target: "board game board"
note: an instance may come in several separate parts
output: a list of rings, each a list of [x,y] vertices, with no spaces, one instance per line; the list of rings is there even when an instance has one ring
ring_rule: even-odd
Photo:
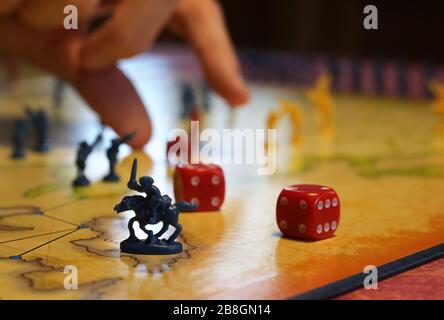
[[[444,238],[444,199],[440,193],[444,188],[444,156],[442,138],[435,134],[436,121],[426,102],[346,95],[335,95],[336,111],[334,129],[328,136],[318,130],[316,114],[302,89],[265,85],[252,85],[252,98],[248,106],[240,110],[232,117],[221,101],[214,97],[213,107],[206,118],[206,126],[224,129],[229,123],[238,128],[264,128],[266,116],[280,98],[296,101],[303,106],[303,142],[295,152],[289,152],[286,143],[279,143],[277,170],[274,176],[257,176],[250,167],[224,166],[227,183],[226,201],[221,212],[183,213],[180,217],[184,230],[180,239],[184,246],[183,253],[169,256],[138,256],[119,252],[119,242],[128,237],[126,223],[132,214],[117,215],[112,208],[127,192],[126,184],[133,158],[139,158],[139,173],[152,175],[161,190],[172,194],[172,178],[165,159],[166,134],[179,123],[176,116],[179,103],[176,73],[171,72],[171,64],[154,55],[132,60],[123,66],[134,80],[149,108],[155,129],[153,139],[143,153],[125,149],[118,167],[123,180],[118,184],[105,184],[100,181],[108,170],[103,146],[92,155],[87,170],[94,182],[91,187],[80,190],[73,189],[75,146],[81,139],[92,139],[99,129],[98,120],[69,89],[61,109],[53,109],[51,104],[53,82],[50,77],[34,73],[0,96],[1,134],[0,167],[0,299],[41,299],[276,299],[312,297],[332,297],[342,292],[335,284],[356,286],[356,278],[367,265],[386,266],[386,275],[442,255]],[[342,208],[341,221],[335,237],[320,242],[305,242],[282,238],[275,221],[275,208],[277,196],[283,187],[298,183],[313,183],[333,186],[340,196]],[[53,132],[54,150],[47,155],[29,154],[25,161],[9,160],[9,128],[13,118],[20,113],[24,103],[46,106],[54,119]],[[78,268],[79,286],[78,290],[66,290],[63,285],[65,277],[64,268],[71,265]],[[283,122],[278,129],[278,138],[284,141],[289,124]],[[195,72],[185,69],[185,77],[194,78]],[[416,254],[431,248],[421,256]]]

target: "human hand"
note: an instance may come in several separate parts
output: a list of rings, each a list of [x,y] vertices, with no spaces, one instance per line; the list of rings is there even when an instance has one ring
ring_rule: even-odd
[[[223,13],[217,2],[212,0],[132,0],[120,1],[113,19],[102,29],[87,39],[81,53],[81,65],[88,70],[99,70],[113,64],[119,59],[129,57],[142,51],[151,45],[159,32],[164,26],[168,26],[173,32],[189,41],[196,53],[208,78],[211,86],[233,106],[245,103],[248,98],[248,91],[241,74],[240,67],[224,22]]]
[[[135,55],[150,46],[161,29],[166,26],[189,40],[197,53],[213,88],[233,105],[243,104],[248,98],[248,92],[241,76],[239,66],[224,25],[221,10],[213,0],[121,0],[117,1],[81,0],[70,0],[69,4],[78,6],[81,21],[86,21],[100,11],[110,11],[114,15],[98,32],[86,36],[82,31],[62,30],[64,16],[62,14],[64,6],[68,4],[68,0],[11,0],[0,4],[0,50],[8,54],[24,58],[53,73],[71,83],[96,112],[101,116],[104,123],[114,128],[117,133],[121,135],[137,128],[137,136],[129,143],[134,147],[142,147],[148,140],[151,134],[151,125],[143,104],[131,83],[115,65],[117,60]]]

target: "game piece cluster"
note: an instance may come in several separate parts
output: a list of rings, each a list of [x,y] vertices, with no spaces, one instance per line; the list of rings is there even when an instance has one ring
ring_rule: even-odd
[[[319,78],[314,88],[307,92],[307,96],[308,98],[316,109],[320,122],[319,127],[321,134],[328,136],[333,132],[334,100],[331,94],[331,78],[328,74],[324,73]],[[268,129],[277,129],[278,124],[285,116],[289,116],[291,123],[292,132],[290,146],[295,147],[299,146],[303,142],[302,133],[303,122],[302,119],[302,108],[299,103],[282,99],[280,99],[278,108],[270,112],[266,121],[266,125]],[[269,141],[265,141],[265,148],[269,149]]]
[[[175,139],[167,142],[167,160],[171,166],[178,161],[174,168],[173,181],[174,195],[177,202],[172,206],[170,196],[162,196],[159,190],[154,185],[154,180],[150,177],[142,177],[137,184],[136,177],[137,161],[134,162],[128,188],[138,192],[145,193],[146,197],[138,196],[125,197],[114,209],[118,212],[130,210],[135,211],[135,217],[131,218],[128,225],[130,234],[129,238],[121,243],[121,250],[128,253],[147,254],[168,254],[180,252],[182,248],[179,243],[175,242],[182,229],[178,221],[178,215],[181,210],[190,210],[204,212],[220,210],[225,200],[225,179],[223,169],[216,164],[190,163],[192,149],[188,139],[187,151],[188,155],[187,159],[180,159],[180,136]],[[305,184],[286,187],[281,192],[277,200],[276,209],[276,218],[278,226],[285,237],[303,240],[322,240],[333,236],[339,225],[340,211],[340,204],[338,195],[331,187]],[[321,129],[328,130],[331,125],[333,112],[333,99],[330,94],[330,79],[328,75],[322,75],[314,89],[308,92],[309,97],[322,115]],[[301,109],[298,104],[284,100],[280,100],[280,108],[269,115],[267,122],[268,128],[275,128],[279,120],[286,115],[290,115],[294,128],[291,144],[295,146],[301,142],[301,132],[302,122]],[[193,121],[193,112],[196,100],[191,86],[185,84],[182,88],[183,115]],[[135,235],[133,224],[137,221],[148,237],[145,241],[139,240]],[[155,235],[145,227],[149,224],[155,224],[160,221],[164,222],[162,229]],[[159,239],[171,224],[176,230],[167,241]],[[167,206],[173,213],[171,220],[163,220],[158,217],[163,216],[167,219],[164,211]],[[177,159],[170,159],[170,152]]]
[[[417,100],[429,97],[430,92],[427,87],[430,80],[441,77],[441,66],[434,66],[429,63],[421,63],[417,61],[403,62],[392,59],[386,59],[364,57],[362,58],[347,56],[308,55],[289,53],[272,54],[255,51],[240,52],[242,63],[243,74],[247,77],[263,83],[277,83],[284,86],[297,87],[311,87],[320,74],[324,72],[331,74],[333,89],[339,93],[352,93],[376,96],[403,97]]]
[[[127,196],[113,208],[118,213],[133,210],[135,215],[128,221],[129,237],[120,244],[121,251],[132,254],[156,255],[175,254],[183,250],[182,244],[176,241],[182,231],[182,227],[179,223],[179,214],[184,211],[207,212],[220,210],[224,202],[226,183],[223,170],[219,165],[199,163],[179,163],[175,165],[173,179],[175,202],[167,195],[162,195],[160,191],[154,184],[154,179],[148,176],[144,176],[137,180],[137,159],[134,159],[130,178],[127,185],[130,190],[144,194]],[[285,237],[304,240],[319,240],[328,238],[333,236],[338,227],[340,215],[340,204],[338,194],[330,187],[314,185],[294,185],[283,189],[278,197],[276,207],[276,220],[279,228]],[[28,132],[29,122],[33,124],[36,134],[36,143],[34,150],[45,153],[50,147],[48,135],[49,123],[46,113],[42,110],[34,111],[27,107],[26,112],[27,118],[15,121],[13,140],[14,146],[12,158],[21,158],[25,156],[24,140]],[[294,126],[292,144],[297,145],[301,140],[302,119],[299,104],[281,99],[279,109],[271,113],[266,125],[273,129],[284,115],[290,115]],[[330,125],[333,111],[332,98],[329,93],[330,83],[328,76],[320,77],[317,87],[308,93],[309,97],[324,117],[321,127],[326,128]],[[90,181],[85,174],[86,163],[89,156],[103,139],[103,128],[91,144],[84,140],[78,146],[76,159],[77,175],[72,184],[77,187],[90,185]],[[134,137],[135,133],[129,133],[120,138],[113,139],[106,153],[109,163],[109,171],[102,181],[115,182],[121,180],[116,171],[119,149],[121,145],[128,142]],[[197,106],[195,96],[191,86],[183,85],[182,92],[183,116],[190,120],[200,121],[200,110]],[[134,227],[135,222],[148,237],[144,240],[137,239]],[[167,154],[180,142],[180,136],[173,141],[167,141]],[[156,233],[148,229],[148,225],[155,225],[162,222],[162,228]],[[168,237],[163,238],[171,226],[175,231]],[[189,142],[187,161],[191,162],[191,146]],[[208,104],[208,93],[204,91],[204,102]],[[180,159],[179,148],[175,155]]]
[[[31,123],[34,130],[35,142],[33,149],[35,152],[44,153],[48,152],[50,148],[49,133],[49,122],[47,114],[43,109],[34,110],[29,107],[25,108],[26,117],[19,119],[15,121],[12,135],[13,149],[11,154],[11,158],[16,159],[23,159],[26,155],[25,140],[28,136],[29,126]]]
[[[103,129],[102,132],[97,136],[95,140],[91,145],[84,141],[80,142],[77,151],[76,162],[75,162],[77,169],[77,176],[73,182],[73,186],[78,187],[82,187],[90,185],[90,181],[85,174],[86,162],[89,156],[92,152],[95,147],[102,141],[103,137]],[[117,182],[121,179],[117,174],[115,168],[119,151],[121,145],[130,141],[134,137],[135,133],[128,133],[124,137],[111,140],[111,145],[108,149],[106,153],[109,163],[109,173],[104,177],[103,182]]]
[[[170,196],[162,196],[160,192],[154,185],[154,180],[150,177],[142,177],[137,184],[136,178],[137,160],[135,160],[133,166],[131,177],[128,183],[128,188],[135,191],[145,193],[147,197],[139,196],[126,197],[114,208],[118,212],[133,210],[137,215],[130,220],[128,226],[130,233],[130,237],[121,243],[121,250],[126,253],[145,254],[168,254],[180,252],[182,248],[179,243],[175,242],[182,229],[178,221],[178,215],[180,211],[219,211],[225,199],[225,180],[222,168],[214,164],[178,164],[175,169],[173,181],[176,204],[172,205]],[[331,187],[316,185],[302,184],[287,187],[282,190],[277,200],[276,209],[276,215],[277,225],[285,237],[312,241],[325,239],[334,236],[340,222],[340,203],[338,194]],[[145,241],[139,240],[135,235],[133,225],[136,220],[148,237]],[[160,232],[155,235],[145,228],[147,224],[154,225],[160,221],[164,223]],[[159,239],[167,230],[170,225],[176,229],[173,235],[166,241]],[[175,214],[171,218],[167,218],[164,212],[166,206]]]

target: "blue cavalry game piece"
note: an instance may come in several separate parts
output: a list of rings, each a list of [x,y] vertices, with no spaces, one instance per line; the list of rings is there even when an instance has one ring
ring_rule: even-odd
[[[142,193],[145,193],[146,197],[139,195],[127,196],[123,198],[121,202],[113,208],[118,214],[125,211],[134,210],[135,216],[129,220],[128,225],[130,236],[120,244],[121,251],[126,253],[148,255],[163,255],[180,253],[183,249],[182,244],[176,241],[182,230],[182,226],[178,223],[180,211],[191,211],[196,209],[196,205],[183,201],[172,204],[172,199],[166,195],[161,195],[160,191],[154,184],[153,178],[148,176],[141,177],[137,183],[137,159],[134,159],[131,172],[131,176],[128,185],[128,189]],[[133,225],[137,221],[141,230],[147,234],[147,240],[139,240],[135,234]],[[156,235],[145,227],[149,224],[154,225],[160,222],[164,223],[161,229]],[[160,239],[168,229],[172,225],[176,231],[167,239]]]

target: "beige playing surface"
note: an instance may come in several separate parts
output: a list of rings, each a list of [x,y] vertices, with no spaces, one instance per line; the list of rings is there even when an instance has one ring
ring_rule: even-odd
[[[318,130],[318,118],[304,91],[265,86],[255,86],[249,107],[236,112],[233,125],[242,128],[260,128],[265,126],[266,117],[278,98],[297,101],[303,108],[303,142],[291,153],[285,140],[289,136],[288,124],[284,121],[278,128],[278,172],[272,176],[257,176],[254,167],[226,166],[227,196],[222,211],[209,213],[183,213],[180,218],[184,231],[180,240],[186,249],[181,254],[169,256],[138,256],[119,253],[119,242],[128,236],[126,223],[133,213],[118,215],[112,209],[127,192],[126,185],[133,157],[139,158],[139,174],[151,174],[162,192],[172,194],[172,181],[165,162],[165,142],[168,131],[179,123],[174,117],[180,101],[175,79],[166,67],[149,68],[151,60],[142,58],[126,65],[150,108],[155,127],[155,134],[145,153],[132,154],[128,147],[122,149],[118,170],[122,177],[121,183],[110,185],[99,182],[108,170],[103,145],[90,158],[87,173],[95,183],[85,190],[73,190],[70,185],[75,173],[74,161],[75,147],[60,142],[49,155],[36,155],[30,152],[25,161],[9,160],[10,147],[4,144],[0,149],[0,298],[59,299],[102,299],[274,298],[278,299],[291,297],[362,271],[366,265],[379,265],[441,243],[444,239],[444,155],[439,137],[435,135],[435,117],[425,103],[337,95],[334,129],[327,134]],[[309,243],[281,238],[275,219],[275,201],[282,187],[298,183],[315,183],[332,186],[338,193],[342,202],[341,221],[335,237],[324,241]],[[72,92],[68,91],[63,109],[55,112],[51,107],[50,78],[39,75],[20,82],[11,93],[3,93],[0,99],[0,114],[3,119],[9,119],[21,113],[22,103],[47,105],[57,123],[59,140],[63,142],[65,136],[73,141],[92,140],[99,129],[95,118]],[[215,100],[213,109],[206,120],[207,126],[221,128],[228,126],[230,116],[220,100]],[[65,290],[64,283],[66,265],[78,268],[79,286],[78,290]],[[113,133],[107,132],[107,142]],[[17,261],[10,256],[21,256]]]

